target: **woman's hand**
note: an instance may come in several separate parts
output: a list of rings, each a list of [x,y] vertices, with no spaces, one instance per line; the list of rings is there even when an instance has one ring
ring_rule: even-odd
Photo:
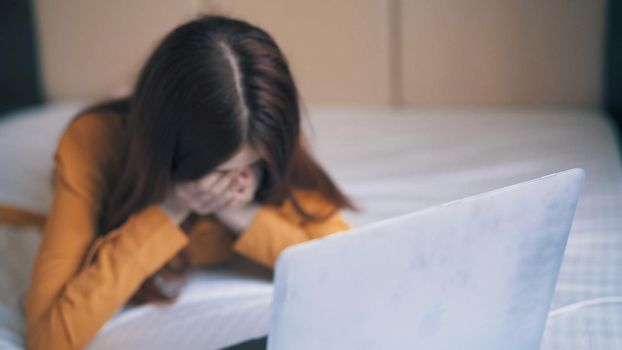
[[[231,214],[249,204],[253,199],[260,181],[260,169],[255,165],[250,165],[242,168],[226,171],[215,171],[195,181],[175,184],[161,205],[166,212],[178,223],[183,221],[192,210],[200,215],[226,213]]]
[[[215,212],[216,217],[227,227],[236,234],[241,233],[252,221],[259,210],[260,206],[253,202],[254,197],[261,179],[261,171],[257,165],[251,165],[242,169],[241,175],[241,188],[235,197],[235,199],[226,206]]]
[[[253,164],[254,165],[248,165],[240,169],[239,170],[237,180],[239,186],[233,196],[232,200],[217,210],[216,213],[242,207],[252,202],[254,198],[261,179],[261,171],[257,165]]]
[[[169,190],[164,201],[159,203],[159,207],[179,226],[189,215],[191,211],[191,207],[186,203],[184,199],[180,194],[181,189],[175,186],[173,189]]]

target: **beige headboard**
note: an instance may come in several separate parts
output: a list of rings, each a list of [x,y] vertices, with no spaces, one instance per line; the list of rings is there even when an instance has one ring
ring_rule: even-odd
[[[245,19],[264,28],[272,34],[287,56],[305,102],[311,104],[422,106],[469,106],[556,105],[586,107],[599,107],[601,103],[603,28],[605,0],[316,0],[108,0],[104,1],[62,0],[36,0],[36,12],[44,87],[50,100],[87,97],[99,98],[121,90],[130,83],[158,39],[171,29],[199,12],[221,13]]]

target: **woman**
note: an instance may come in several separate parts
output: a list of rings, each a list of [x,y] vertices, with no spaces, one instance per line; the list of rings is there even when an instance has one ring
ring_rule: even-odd
[[[78,349],[87,345],[104,323],[125,305],[149,302],[173,302],[179,294],[192,266],[225,263],[237,254],[272,269],[278,254],[289,245],[351,228],[338,210],[356,209],[307,151],[301,131],[298,93],[285,58],[268,33],[246,22],[221,16],[205,15],[178,27],[164,38],[147,61],[130,96],[100,103],[80,112],[64,131],[54,155],[54,200],[44,227],[44,234],[35,262],[25,302],[25,313],[29,349]]]

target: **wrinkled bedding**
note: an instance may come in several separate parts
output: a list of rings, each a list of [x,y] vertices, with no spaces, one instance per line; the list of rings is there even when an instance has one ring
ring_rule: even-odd
[[[586,179],[567,245],[551,309],[593,298],[622,295],[622,170],[614,126],[599,111],[566,109],[513,109],[431,110],[337,107],[311,107],[304,125],[313,151],[335,179],[363,210],[359,212],[343,212],[347,220],[357,226],[576,167],[586,169]],[[215,349],[267,334],[272,290],[271,273],[243,259],[226,268],[207,268],[196,272],[178,303],[166,307],[146,306],[121,310],[103,327],[88,349],[119,349],[121,344],[133,348]],[[622,305],[605,302],[548,319],[541,349],[622,349]],[[0,341],[20,341],[19,313],[13,313],[16,299],[26,286],[23,278],[8,276],[3,263],[2,296],[4,326],[0,326]],[[6,229],[0,237],[1,254],[15,252],[15,243],[8,243]],[[26,270],[37,240],[31,238],[21,249],[31,252],[23,255]],[[69,114],[75,106],[67,106]],[[6,142],[21,142],[18,138]]]

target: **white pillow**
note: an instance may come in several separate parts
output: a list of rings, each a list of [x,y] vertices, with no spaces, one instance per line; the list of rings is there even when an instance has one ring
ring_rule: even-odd
[[[0,304],[0,349],[7,350],[22,350],[26,349],[26,336],[22,316]]]
[[[0,304],[17,313],[21,313],[21,299],[28,288],[30,280],[30,276],[37,251],[41,238],[41,233],[39,228],[31,226],[17,226],[0,224]]]
[[[29,107],[14,111],[0,117],[0,204],[19,207],[40,214],[46,214],[51,204],[52,197],[51,176],[54,153],[61,134],[69,121],[79,110],[86,106],[86,101],[65,101],[49,103],[41,106]]]

